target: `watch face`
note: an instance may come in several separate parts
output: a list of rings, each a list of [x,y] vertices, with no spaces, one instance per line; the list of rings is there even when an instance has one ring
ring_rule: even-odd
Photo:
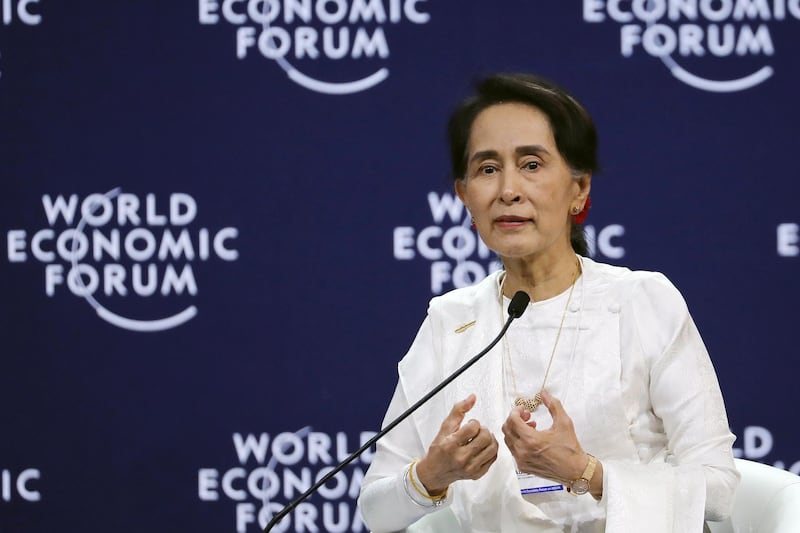
[[[571,487],[571,491],[576,495],[581,495],[587,493],[589,489],[589,483],[586,479],[580,478],[573,482]]]

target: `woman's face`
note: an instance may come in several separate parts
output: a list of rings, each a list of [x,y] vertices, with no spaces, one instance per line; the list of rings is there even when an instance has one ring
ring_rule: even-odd
[[[575,180],[569,167],[558,151],[547,116],[537,108],[519,103],[504,103],[494,105],[482,111],[473,122],[468,146],[466,177],[456,182],[456,192],[474,217],[478,232],[486,245],[504,258],[534,258],[571,252],[569,237],[571,208],[576,207],[582,209],[589,192],[591,176],[587,175]]]

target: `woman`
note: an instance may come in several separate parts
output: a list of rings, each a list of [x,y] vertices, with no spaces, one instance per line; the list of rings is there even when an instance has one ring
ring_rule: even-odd
[[[505,269],[474,285],[432,299],[426,318],[410,350],[399,364],[399,381],[384,422],[393,419],[489,342],[505,321],[509,297],[521,290],[532,296],[528,309],[490,353],[384,438],[365,477],[359,502],[365,523],[375,532],[414,529],[481,531],[702,532],[705,520],[720,520],[729,512],[738,478],[732,459],[733,440],[713,366],[681,295],[663,275],[596,263],[587,258],[581,224],[588,210],[592,174],[597,170],[595,128],[587,112],[564,90],[544,80],[526,75],[497,75],[480,82],[477,96],[461,105],[450,118],[449,131],[455,190],[466,206],[483,241],[501,257]]]

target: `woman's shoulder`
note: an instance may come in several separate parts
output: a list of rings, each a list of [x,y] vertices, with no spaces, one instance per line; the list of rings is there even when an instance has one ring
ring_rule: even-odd
[[[593,274],[593,294],[596,298],[597,305],[615,309],[619,316],[621,331],[634,335],[643,351],[651,362],[656,361],[675,340],[692,320],[684,298],[672,282],[661,272],[631,270],[626,268],[585,261],[588,267],[586,271]]]
[[[602,301],[627,311],[626,315],[633,318],[638,325],[660,324],[663,330],[674,330],[680,327],[689,316],[689,310],[683,296],[675,285],[661,272],[642,270],[632,270],[628,268],[600,263],[583,258],[584,270],[587,275],[587,283],[591,293]]]
[[[627,267],[618,266],[597,262],[587,258],[582,258],[584,271],[588,278],[587,282],[596,289],[610,291],[622,295],[627,299],[648,299],[663,300],[669,303],[683,302],[683,298],[674,284],[662,272],[642,270],[632,270]]]

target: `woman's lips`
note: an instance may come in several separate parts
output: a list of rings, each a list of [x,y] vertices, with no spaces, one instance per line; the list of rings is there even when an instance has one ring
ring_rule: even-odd
[[[531,221],[531,218],[519,217],[521,216],[504,215],[494,219],[495,224],[503,228],[512,228],[519,227]]]

